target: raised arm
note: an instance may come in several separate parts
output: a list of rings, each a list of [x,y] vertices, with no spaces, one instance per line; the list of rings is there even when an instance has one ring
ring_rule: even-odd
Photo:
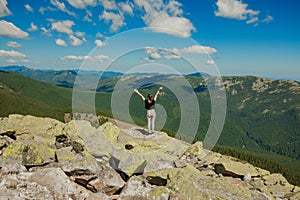
[[[145,101],[145,97],[136,89],[134,89],[134,92],[138,94],[142,99],[144,101]]]
[[[156,101],[158,96],[158,95],[163,88],[164,87],[160,87],[156,93],[154,97],[154,101]]]

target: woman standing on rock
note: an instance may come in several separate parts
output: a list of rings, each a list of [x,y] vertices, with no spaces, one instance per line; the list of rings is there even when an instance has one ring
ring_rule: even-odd
[[[148,129],[148,131],[151,135],[154,131],[155,125],[156,114],[155,109],[155,105],[158,95],[163,88],[164,87],[160,87],[156,93],[153,99],[152,98],[152,94],[149,93],[148,95],[148,99],[144,99],[146,98],[136,89],[134,89],[134,92],[138,94],[142,99],[145,103],[145,108],[147,111]]]

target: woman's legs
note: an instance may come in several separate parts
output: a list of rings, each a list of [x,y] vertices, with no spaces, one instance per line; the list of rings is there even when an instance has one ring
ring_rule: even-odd
[[[148,126],[148,131],[149,133],[153,133],[154,132],[155,124],[156,114],[154,109],[150,110],[147,110],[147,114]]]

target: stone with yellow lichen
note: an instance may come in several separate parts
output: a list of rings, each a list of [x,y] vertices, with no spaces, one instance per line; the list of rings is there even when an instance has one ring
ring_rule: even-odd
[[[41,142],[31,141],[17,141],[10,145],[3,151],[3,155],[2,156],[7,159],[12,159],[19,160],[25,166],[34,166],[41,165],[55,161],[55,150],[51,148],[46,144]]]

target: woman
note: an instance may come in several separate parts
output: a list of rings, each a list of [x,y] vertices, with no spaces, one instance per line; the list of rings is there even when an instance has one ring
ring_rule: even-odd
[[[136,89],[134,89],[134,92],[138,94],[142,99],[145,103],[145,108],[147,111],[148,129],[148,131],[151,135],[154,131],[155,125],[156,112],[155,111],[155,105],[158,95],[163,88],[164,87],[160,87],[156,93],[153,99],[151,94],[148,94],[148,99],[144,99],[146,98]]]

